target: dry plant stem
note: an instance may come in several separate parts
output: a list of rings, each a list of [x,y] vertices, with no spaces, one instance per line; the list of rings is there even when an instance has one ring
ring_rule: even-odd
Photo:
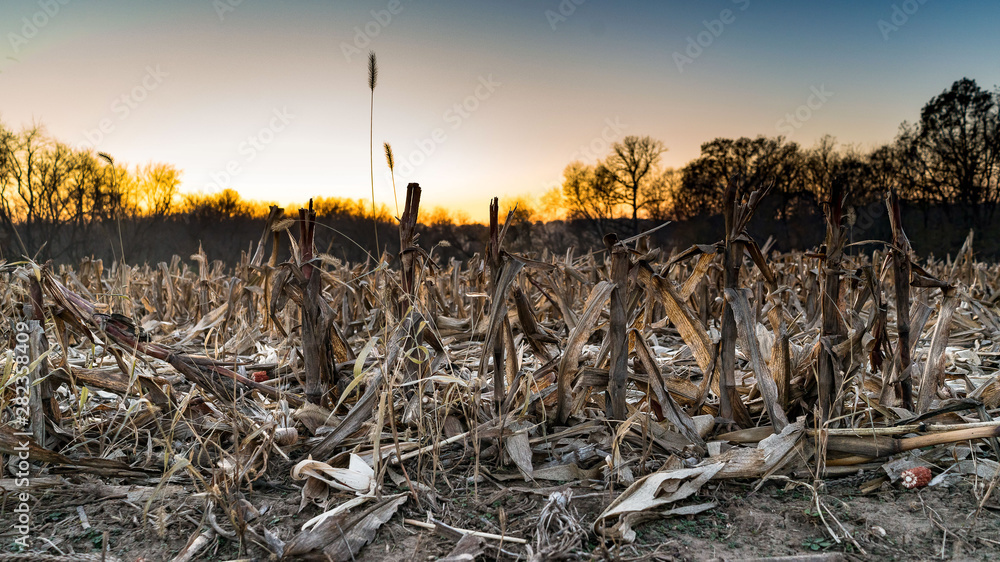
[[[505,312],[502,323],[503,337],[503,370],[504,384],[506,389],[504,402],[501,405],[503,413],[509,412],[505,404],[509,404],[511,400],[516,394],[516,389],[512,386],[516,378],[518,371],[518,352],[515,346],[513,329],[510,318],[506,312],[508,305],[504,304]],[[520,263],[519,261],[509,257],[508,263],[513,262]]]
[[[720,379],[720,416],[725,419],[734,421],[739,427],[748,427],[753,425],[736,389],[735,373],[736,363],[735,349],[738,335],[735,317],[730,303],[725,301],[721,326]],[[739,276],[745,249],[745,243],[738,238],[740,229],[736,222],[737,192],[737,182],[734,178],[727,187],[725,198],[724,214],[726,225],[726,235],[724,251],[723,284],[724,290],[735,290],[739,288]]]
[[[397,451],[395,456],[392,456],[388,461],[393,465],[398,465],[403,462],[410,459],[415,458],[439,448],[468,438],[473,431],[471,430],[443,440],[400,455]]]
[[[515,303],[516,311],[521,330],[531,347],[534,354],[546,362],[552,360],[552,355],[545,346],[544,342],[550,342],[554,343],[555,338],[547,337],[540,332],[535,316],[536,314],[524,291],[519,287],[515,286],[512,293]]]
[[[390,416],[390,427],[392,432],[394,447],[395,445],[395,457],[391,457],[391,459],[400,459],[402,456],[400,445],[400,440],[396,424],[394,411]],[[400,466],[403,475],[411,495],[415,501],[420,501],[415,486],[411,480],[408,472],[404,466]],[[393,462],[390,459],[390,464],[399,464],[399,461]]]
[[[741,345],[750,359],[751,366],[757,378],[757,385],[764,399],[764,404],[776,432],[780,433],[789,423],[780,403],[777,386],[766,363],[764,362],[756,335],[750,331],[753,321],[748,301],[744,291],[725,289],[726,302],[732,310],[737,320],[736,325]]]
[[[838,394],[843,384],[843,372],[840,366],[840,359],[832,349],[844,339],[844,328],[841,318],[842,313],[839,304],[841,277],[841,266],[845,236],[842,221],[842,196],[839,183],[835,183],[831,191],[825,214],[827,223],[827,230],[822,273],[823,277],[823,289],[821,297],[822,340],[819,351],[819,361],[817,373],[818,393],[821,421],[824,425],[829,419],[839,416]]]
[[[1000,471],[996,471],[990,481],[978,504],[977,509],[974,515],[974,518],[978,518],[986,503],[990,498],[1000,478]]]
[[[494,379],[498,416],[503,416],[503,405],[505,401],[506,376],[507,372],[506,365],[513,361],[513,349],[508,350],[508,356],[505,362],[504,355],[506,344],[513,344],[507,312],[506,295],[514,280],[525,264],[518,259],[508,258],[504,262],[494,289],[498,296],[492,300],[490,310],[489,323],[483,349],[492,351],[494,363]],[[485,380],[487,361],[485,355],[480,360],[478,375],[481,380]]]
[[[923,447],[976,439],[982,439],[994,437],[1000,437],[1000,426],[985,426],[932,433],[908,438],[898,439],[887,436],[878,435],[870,437],[859,437],[839,435],[830,435],[827,439],[827,449],[871,458],[883,457]]]
[[[788,331],[782,321],[777,332],[778,336],[775,347],[772,351],[772,356],[774,363],[774,367],[772,373],[777,389],[779,399],[779,403],[783,409],[788,407],[791,399],[791,389],[792,369],[791,354]]]
[[[469,530],[445,525],[439,522],[433,523],[428,523],[408,518],[404,518],[403,522],[407,524],[430,530],[438,529],[440,526],[444,526],[451,530],[456,531],[464,535],[470,535],[488,539],[504,541],[519,544],[527,544],[527,540],[520,538],[493,534]]]
[[[212,529],[206,529],[195,537],[193,537],[179,554],[170,561],[173,562],[186,562],[189,560],[193,560],[195,556],[211,543],[215,536],[215,531]]]
[[[418,183],[411,182],[407,186],[403,213],[399,220],[400,251],[399,256],[401,266],[400,270],[402,286],[407,304],[406,309],[412,308],[416,302],[416,277],[419,264],[419,250],[415,244],[420,199],[422,191]],[[401,452],[399,435],[396,423],[394,400],[397,379],[394,375],[387,384],[387,397],[389,404],[389,418],[395,449],[395,459],[400,458]],[[400,466],[414,500],[418,499],[416,490],[405,467]],[[391,172],[393,165],[391,148],[386,142],[385,147],[387,159]],[[422,395],[422,387],[417,394]],[[400,315],[404,312],[399,310]],[[394,191],[395,186],[393,178]]]
[[[489,285],[491,297],[491,309],[490,324],[487,329],[492,337],[488,337],[481,362],[485,363],[487,353],[493,356],[494,373],[493,377],[494,395],[498,418],[503,419],[504,415],[503,408],[506,392],[505,372],[503,362],[503,338],[505,334],[500,323],[507,318],[506,309],[506,286],[503,290],[499,287],[501,272],[501,266],[499,215],[498,198],[492,198],[490,206],[490,218],[489,241],[486,251],[489,270]],[[485,371],[481,363],[480,374],[481,379]]]
[[[949,338],[949,332],[953,315],[960,301],[954,288],[944,288],[943,293],[943,298],[941,302],[937,321],[935,325],[920,384],[917,406],[917,412],[921,414],[929,409],[931,401],[937,389],[944,385],[946,354],[946,350]]]
[[[370,156],[371,193],[372,211],[372,221],[374,230],[375,246],[375,251],[373,255],[381,256],[381,253],[378,241],[378,224],[377,220],[375,199],[374,176],[373,137],[374,90],[376,86],[378,72],[376,55],[373,51],[369,51],[368,82],[371,94],[370,101],[370,138],[369,142]]]
[[[572,412],[573,406],[573,398],[571,390],[571,383],[578,371],[580,357],[583,346],[589,337],[593,326],[600,316],[604,304],[608,299],[613,288],[613,284],[606,281],[601,281],[594,286],[584,306],[584,312],[580,316],[576,325],[571,332],[563,354],[560,360],[557,378],[557,406],[556,421],[561,424],[565,424]]]
[[[1000,420],[984,422],[976,422],[957,424],[932,424],[928,425],[918,424],[910,424],[887,427],[834,428],[830,429],[806,429],[807,435],[813,436],[822,434],[844,436],[854,436],[858,437],[879,436],[904,435],[910,433],[921,432],[936,433],[952,431],[960,428],[965,429],[1000,426]]]
[[[29,396],[28,408],[30,413],[29,424],[33,438],[40,444],[46,444],[45,412],[51,408],[43,408],[43,403],[48,406],[51,399],[51,382],[48,378],[48,361],[43,357],[48,351],[48,342],[44,334],[43,324],[36,320],[29,320],[29,358],[32,364],[37,365],[28,372]],[[49,396],[43,398],[43,389],[47,389]]]
[[[816,512],[831,538],[838,544],[841,542],[840,538],[829,525],[824,514],[824,510],[844,534],[844,538],[848,539],[861,554],[866,556],[869,554],[865,550],[854,538],[829,508],[821,501],[819,492],[814,486],[793,480],[785,476],[772,476],[772,478],[788,482],[808,488],[812,494]]]
[[[312,263],[314,256],[314,239],[315,213],[310,200],[308,209],[299,209],[301,268],[306,281],[302,305],[302,350],[305,373],[305,389],[306,399],[312,404],[321,404],[325,392],[324,383],[330,380],[329,371],[329,359],[327,355],[327,339],[320,304],[322,298],[322,275]]]
[[[858,543],[847,529],[843,525],[831,510],[824,503],[822,507],[834,522],[839,527],[845,538],[847,538],[861,554],[867,556],[868,554],[866,550]]]
[[[892,230],[892,248],[890,252],[893,267],[896,303],[899,364],[898,369],[898,386],[901,396],[903,408],[913,411],[910,345],[910,321],[908,312],[910,308],[910,279],[911,275],[910,258],[910,244],[902,228],[900,204],[896,192],[892,191],[887,202]]]
[[[877,335],[880,340],[884,343],[882,347],[885,351],[884,356],[892,358],[888,369],[883,372],[883,386],[880,396],[880,404],[892,405],[898,403],[896,396],[899,378],[900,350],[898,345],[894,351],[889,343],[888,330],[888,317],[885,303],[878,308],[875,321],[872,325],[873,335]],[[912,304],[909,316],[910,333],[920,333],[930,316],[932,310],[921,302]],[[916,338],[910,340],[910,354],[911,358],[920,339]]]
[[[719,380],[720,388],[720,416],[725,419],[735,421],[739,427],[747,427],[753,425],[736,390],[736,380],[735,382],[737,328],[734,314],[730,303],[725,303],[721,327],[720,374]],[[735,290],[738,286],[738,279],[743,250],[743,245],[740,241],[726,244],[725,260],[724,289]]]
[[[415,278],[418,265],[417,258],[419,254],[417,249],[414,245],[421,193],[422,191],[418,183],[408,183],[403,215],[400,219],[399,231],[400,239],[400,252],[399,256],[401,264],[402,288],[404,292],[412,298],[415,297]]]
[[[823,507],[818,490],[813,486],[806,483],[793,480],[785,476],[771,476],[773,478],[785,481],[809,489],[812,494],[815,511],[830,537],[838,544],[841,542],[840,538],[829,525],[823,512]]]
[[[371,431],[373,471],[376,475],[376,496],[381,499],[382,489],[381,483],[384,479],[384,472],[388,465],[383,463],[382,453],[381,438],[385,424],[386,410],[389,410],[388,415],[393,418],[395,415],[392,398],[394,393],[393,377],[391,375],[386,379],[385,390],[379,398],[375,413],[375,419],[370,431]]]
[[[614,284],[610,299],[610,326],[608,335],[610,342],[610,366],[608,390],[608,419],[622,422],[627,417],[626,396],[626,385],[628,377],[628,352],[624,298],[627,293],[627,281],[629,265],[627,250],[623,245],[617,243],[617,236],[611,234],[605,237],[605,244],[611,247],[611,280]]]
[[[256,268],[262,265],[266,245],[269,236],[273,238],[281,234],[271,229],[275,223],[280,220],[283,213],[283,209],[272,204],[269,208],[268,216],[265,222],[265,226],[263,230],[254,254],[250,262],[250,266]]]
[[[941,516],[937,512],[937,511],[926,505],[922,495],[918,495],[923,510],[929,521],[942,531],[941,547],[940,552],[940,558],[944,559],[948,535],[953,535],[956,541],[962,541],[962,537],[950,530],[941,523]]]
[[[47,355],[50,348],[44,329],[45,319],[40,281],[35,271],[27,271],[28,291],[29,299],[23,309],[26,316],[25,320],[29,328],[29,364],[37,365],[29,373],[29,397],[30,425],[34,440],[43,445],[46,441],[45,418],[58,422],[61,418],[59,408],[54,397],[54,388],[49,377],[49,363],[47,359],[39,360],[43,355]]]

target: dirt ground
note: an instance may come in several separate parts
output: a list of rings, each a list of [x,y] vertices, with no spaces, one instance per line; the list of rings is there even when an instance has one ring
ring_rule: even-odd
[[[712,482],[685,503],[717,502],[717,507],[696,515],[658,519],[638,526],[635,543],[618,545],[602,541],[591,529],[597,514],[622,490],[608,491],[595,481],[594,487],[574,487],[571,506],[588,532],[587,540],[571,553],[577,560],[736,560],[748,558],[840,553],[848,560],[996,560],[1000,551],[1000,504],[990,496],[980,510],[979,505],[990,484],[961,478],[947,486],[909,490],[886,483],[866,496],[858,488],[867,477],[828,480],[819,494],[823,514],[820,518],[814,495],[808,486],[779,481],[766,482],[755,491],[757,482]],[[151,502],[132,502],[126,487],[87,476],[65,475],[66,483],[47,488],[33,507],[32,550],[55,554],[100,553],[106,532],[109,552],[126,561],[170,561],[196,536],[212,526],[203,517],[205,499],[182,486],[165,487]],[[532,540],[538,515],[550,491],[569,487],[485,479],[475,487],[464,484],[471,479],[455,473],[439,477],[435,493],[425,489],[419,505],[411,499],[380,529],[374,541],[360,552],[357,561],[435,560],[448,556],[456,541],[402,522],[403,518],[425,520],[429,511],[435,519],[456,527]],[[321,512],[311,504],[299,513],[300,491],[285,479],[263,480],[244,498],[262,514],[249,524],[252,531],[268,530],[286,542],[305,521]],[[269,560],[267,551],[248,537],[246,541],[215,535],[194,560]],[[523,545],[486,539],[480,560],[525,560],[527,551]],[[8,496],[1,515],[4,553],[13,552],[12,503]],[[233,529],[221,507],[212,510],[220,529]],[[826,529],[827,524],[842,541],[838,544]],[[386,493],[406,491],[389,488]]]

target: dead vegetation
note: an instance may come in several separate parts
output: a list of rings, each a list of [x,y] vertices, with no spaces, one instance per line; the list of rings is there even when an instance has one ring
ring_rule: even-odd
[[[743,479],[756,491],[770,480],[808,494],[829,545],[862,555],[880,538],[870,528],[859,531],[828,498],[825,486],[841,475],[859,475],[857,493],[878,493],[916,465],[932,469],[932,485],[972,480],[978,517],[988,517],[997,476],[1000,392],[997,376],[1000,268],[973,261],[971,234],[960,255],[946,262],[917,260],[902,231],[897,201],[888,199],[896,235],[873,252],[864,254],[844,241],[842,199],[830,196],[826,244],[817,253],[770,254],[744,228],[767,190],[749,191],[734,180],[727,190],[725,239],[668,257],[644,238],[606,238],[606,252],[528,257],[506,253],[503,241],[510,225],[493,201],[488,251],[465,262],[436,263],[414,236],[421,190],[411,183],[399,227],[402,252],[363,264],[344,264],[313,249],[315,213],[305,208],[292,220],[275,208],[255,249],[230,271],[201,252],[184,261],[132,267],[86,260],[74,268],[25,262],[4,264],[0,278],[4,338],[3,409],[0,444],[8,474],[16,475],[19,450],[28,442],[32,509],[86,487],[97,501],[114,497],[132,506],[140,528],[163,537],[171,532],[170,501],[181,495],[194,531],[172,559],[189,561],[229,543],[234,558],[354,560],[393,518],[407,529],[429,529],[455,546],[448,560],[491,558],[542,560],[627,556],[643,522],[697,516],[719,505],[706,488],[713,481]],[[308,521],[286,519],[265,490],[293,485]],[[463,520],[453,502],[461,499],[499,507],[490,521]],[[24,487],[13,478],[3,479],[4,513],[11,514]],[[538,496],[526,505],[510,505],[515,492]],[[115,540],[106,536],[94,543],[115,556]],[[288,243],[293,259],[278,264],[279,246]],[[965,542],[994,549],[996,538]],[[945,528],[944,543],[958,536]]]

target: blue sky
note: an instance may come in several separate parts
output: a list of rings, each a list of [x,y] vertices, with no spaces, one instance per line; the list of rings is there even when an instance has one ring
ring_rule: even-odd
[[[12,128],[38,122],[61,141],[106,152],[127,163],[168,162],[183,170],[183,190],[208,192],[231,186],[248,197],[289,204],[315,195],[369,198],[369,95],[365,55],[372,48],[380,60],[374,119],[376,197],[391,207],[392,191],[382,154],[383,140],[394,145],[398,184],[421,182],[425,203],[463,209],[475,218],[483,218],[492,195],[539,194],[559,183],[563,168],[572,160],[602,158],[609,142],[629,134],[654,136],[669,147],[662,164],[677,168],[698,155],[700,144],[714,138],[782,134],[807,147],[826,133],[864,148],[892,140],[903,120],[914,121],[925,102],[965,76],[992,90],[1000,81],[1000,2],[939,0],[814,2],[735,0],[660,2],[578,0],[421,2],[417,0],[346,2],[238,0],[140,1],[98,0],[13,0],[0,3],[0,121]]]

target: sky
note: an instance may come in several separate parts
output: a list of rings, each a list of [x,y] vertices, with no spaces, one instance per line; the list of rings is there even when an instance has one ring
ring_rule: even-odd
[[[297,205],[314,196],[371,198],[370,149],[374,151],[375,199],[394,212],[393,189],[381,143],[391,143],[396,161],[395,182],[401,206],[407,182],[419,182],[423,190],[422,209],[440,205],[484,221],[491,197],[537,196],[560,184],[564,167],[576,159],[590,164],[607,155],[611,144],[629,135],[648,135],[665,143],[662,166],[679,167],[698,156],[701,144],[718,137],[783,136],[808,148],[827,133],[843,144],[869,148],[892,140],[902,122],[918,120],[921,106],[965,76],[992,90],[1000,83],[1000,1],[925,0],[809,2],[786,0],[633,1],[571,0],[339,1],[297,0],[4,0],[0,5],[0,122],[13,129],[37,123],[62,142],[111,154],[120,163],[165,162],[182,170],[182,191],[212,193],[231,187],[247,198]],[[369,50],[377,54],[378,75],[372,116],[367,63]]]

